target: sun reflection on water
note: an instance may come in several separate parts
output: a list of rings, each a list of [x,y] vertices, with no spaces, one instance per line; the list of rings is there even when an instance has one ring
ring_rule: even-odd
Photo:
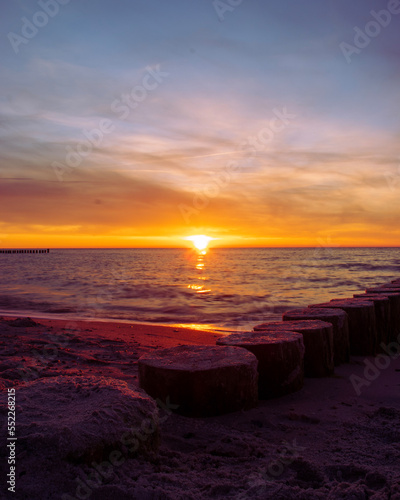
[[[195,293],[199,294],[203,294],[211,292],[211,289],[206,288],[205,280],[206,282],[208,277],[204,276],[205,266],[205,256],[208,250],[205,249],[197,251],[197,256],[195,266],[195,268],[198,272],[197,279],[204,282],[201,284],[195,283],[197,284],[188,284],[188,288],[195,291]]]

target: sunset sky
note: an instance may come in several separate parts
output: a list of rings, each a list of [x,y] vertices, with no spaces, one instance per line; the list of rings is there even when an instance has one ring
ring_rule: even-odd
[[[316,245],[377,246],[400,246],[400,66],[400,3],[396,0],[267,0],[179,0],[144,0],[26,1],[2,2],[0,24],[1,86],[0,247],[115,247],[188,246],[187,235],[204,234],[214,238],[214,246],[312,246]]]

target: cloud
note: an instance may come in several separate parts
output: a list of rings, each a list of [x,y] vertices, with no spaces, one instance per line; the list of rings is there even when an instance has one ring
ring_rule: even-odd
[[[394,43],[398,36],[395,19],[349,66],[342,56],[338,43],[352,36],[354,24],[363,23],[373,6],[372,0],[352,4],[329,2],[328,8],[313,0],[289,8],[276,0],[265,3],[244,2],[221,24],[211,3],[188,6],[156,1],[142,4],[121,2],[125,10],[110,8],[106,2],[69,5],[30,42],[18,58],[10,56],[10,47],[1,47],[3,99],[0,103],[0,219],[11,234],[23,230],[34,234],[126,235],[151,236],[186,233],[191,227],[249,238],[302,239],[329,231],[345,235],[352,231],[398,237],[393,223],[399,214],[398,90]],[[159,65],[170,76],[123,119],[111,109],[111,104],[140,84],[147,66]],[[66,154],[88,140],[85,131],[98,127],[101,120],[110,119],[114,128],[59,182],[51,166],[54,161],[66,164]],[[252,154],[241,146],[269,128],[275,109],[285,109],[296,117]],[[7,8],[1,23],[6,33],[24,13],[17,5]],[[221,182],[233,161],[238,164],[239,174]],[[178,208],[181,204],[193,209],[189,223]]]

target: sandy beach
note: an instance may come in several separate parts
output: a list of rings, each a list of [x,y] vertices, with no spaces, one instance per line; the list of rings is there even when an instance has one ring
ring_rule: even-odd
[[[92,460],[81,461],[63,457],[60,449],[78,443],[87,430],[74,422],[76,412],[82,401],[78,398],[63,415],[57,415],[57,407],[64,395],[52,389],[57,380],[83,380],[87,387],[87,410],[96,415],[104,409],[103,427],[97,427],[95,438],[102,439],[101,433],[117,433],[121,421],[117,405],[106,411],[109,393],[98,389],[106,384],[117,384],[124,391],[134,391],[138,385],[137,361],[140,356],[155,349],[183,344],[214,344],[220,333],[187,329],[179,327],[134,324],[2,317],[0,321],[0,384],[3,402],[7,399],[7,389],[15,389],[16,407],[16,436],[20,438],[16,446],[16,493],[8,492],[3,477],[1,498],[36,499],[164,499],[255,498],[288,499],[400,499],[400,362],[395,353],[386,357],[352,357],[350,363],[336,367],[334,376],[327,378],[306,378],[303,389],[285,397],[259,402],[258,408],[210,418],[188,418],[172,413],[173,401],[160,406],[160,444],[158,453],[125,455],[123,447],[110,450]],[[9,449],[3,440],[1,455],[2,470],[6,470]],[[2,404],[1,415],[1,437],[6,436],[7,412]],[[52,398],[41,397],[45,387]]]

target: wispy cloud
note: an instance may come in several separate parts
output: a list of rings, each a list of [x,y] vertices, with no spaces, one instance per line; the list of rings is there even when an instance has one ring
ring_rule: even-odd
[[[399,194],[400,189],[398,108],[399,95],[396,53],[399,37],[396,18],[353,64],[347,65],[337,45],[374,7],[372,0],[325,6],[314,0],[286,8],[277,0],[265,3],[246,2],[221,24],[209,2],[189,5],[153,0],[147,3],[118,1],[112,9],[106,2],[70,4],[17,56],[2,45],[2,98],[0,102],[0,222],[3,233],[26,235],[79,235],[131,237],[162,237],[184,235],[196,228],[255,244],[273,239],[289,244],[310,242],[322,234],[334,234],[337,242],[369,243],[396,244],[400,242],[395,220],[400,215]],[[124,119],[111,106],[116,99],[121,101],[141,82],[148,68],[160,66],[170,76]],[[60,182],[51,164],[65,161],[66,153],[86,140],[85,132],[97,128],[105,118],[112,123],[112,129],[75,168],[69,169]],[[285,109],[296,118],[253,153],[242,145],[270,126],[276,109]],[[21,16],[32,14],[30,5],[16,2],[6,8],[0,26],[6,34]],[[222,183],[221,179],[229,165],[236,164],[236,174]],[[189,223],[178,208],[182,205],[193,208]],[[220,185],[211,197],[210,186]],[[206,197],[202,205],[196,200]]]

